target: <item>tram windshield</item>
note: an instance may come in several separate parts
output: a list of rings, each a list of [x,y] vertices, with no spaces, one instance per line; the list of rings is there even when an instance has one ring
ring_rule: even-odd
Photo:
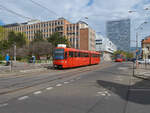
[[[54,54],[54,59],[56,60],[60,60],[64,59],[64,49],[55,49]]]

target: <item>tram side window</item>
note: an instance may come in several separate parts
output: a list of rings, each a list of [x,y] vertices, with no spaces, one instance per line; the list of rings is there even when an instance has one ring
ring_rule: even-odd
[[[80,55],[82,57],[84,57],[84,53],[81,52]]]
[[[92,57],[96,57],[96,54],[92,54]]]
[[[78,57],[81,57],[81,52],[79,52]]]
[[[65,52],[65,57],[63,58],[67,59],[67,52]]]
[[[85,57],[89,57],[88,53],[85,53]]]
[[[73,52],[71,51],[69,51],[69,57],[73,57]]]
[[[78,57],[78,52],[75,52],[74,56],[77,57]]]

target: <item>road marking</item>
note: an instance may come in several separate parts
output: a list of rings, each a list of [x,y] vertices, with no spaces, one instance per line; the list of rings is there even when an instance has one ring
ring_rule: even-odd
[[[106,94],[104,93],[100,94],[103,96],[106,96]]]
[[[39,91],[32,93],[36,95],[38,94],[41,94],[42,92],[43,91]]]
[[[103,92],[108,94],[108,91],[105,91]]]
[[[58,84],[55,86],[59,87],[63,85],[62,84]]]
[[[23,97],[18,98],[18,100],[24,100],[30,97],[26,96],[23,96]]]
[[[52,90],[53,88],[54,87],[50,87],[46,88],[46,90]]]
[[[127,70],[129,68],[125,67],[120,67],[117,69],[122,70]]]
[[[103,96],[107,96],[105,95],[110,96],[112,95],[107,91],[103,91],[99,92],[96,92],[99,94]]]
[[[68,84],[70,82],[64,82],[64,84]]]
[[[105,93],[103,92],[96,92],[99,94]]]
[[[0,104],[0,107],[4,107],[8,105],[8,103],[3,103],[5,104]]]

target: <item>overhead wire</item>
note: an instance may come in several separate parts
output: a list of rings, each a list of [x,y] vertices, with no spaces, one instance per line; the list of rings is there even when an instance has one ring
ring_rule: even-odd
[[[37,5],[42,8],[45,9],[52,14],[53,14],[57,17],[59,17],[59,15],[55,12],[44,6],[39,3],[32,0],[28,0],[30,1],[34,4]]]
[[[14,11],[9,9],[2,5],[0,5],[0,8],[8,12],[18,16],[25,19],[32,20],[34,20],[32,18],[25,16]]]

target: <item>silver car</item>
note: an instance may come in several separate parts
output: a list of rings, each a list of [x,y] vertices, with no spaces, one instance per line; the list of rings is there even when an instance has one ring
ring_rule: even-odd
[[[140,64],[150,64],[150,59],[141,59],[136,61],[139,63]]]

